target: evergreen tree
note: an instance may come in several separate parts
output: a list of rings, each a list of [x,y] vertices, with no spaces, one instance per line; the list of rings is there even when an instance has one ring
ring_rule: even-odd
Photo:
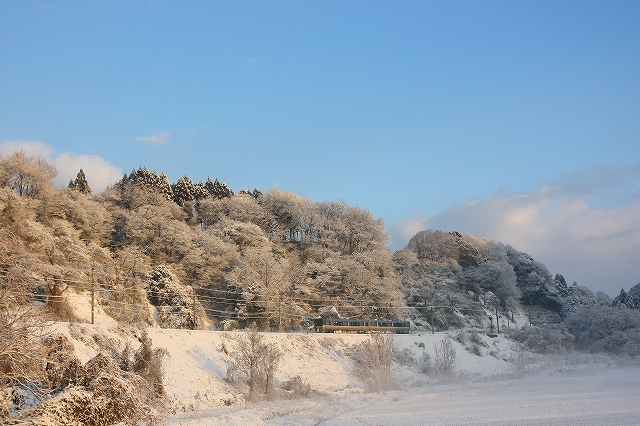
[[[557,292],[560,297],[567,297],[569,294],[569,288],[565,279],[564,276],[559,273],[555,275],[554,282]]]
[[[172,187],[174,195],[174,201],[182,207],[185,203],[194,199],[194,195],[196,192],[196,188],[194,184],[191,179],[187,176],[182,176]]]
[[[204,187],[209,194],[213,197],[219,199],[228,198],[233,197],[234,193],[225,183],[220,183],[217,179],[212,183],[209,177],[207,181],[204,186]]]
[[[172,188],[167,176],[164,172],[159,175],[159,180],[158,187],[160,191],[160,193],[164,195],[167,200],[173,200],[174,196]]]
[[[631,288],[628,293],[621,289],[620,294],[613,299],[612,306],[620,308],[640,309],[640,284],[638,284]]]
[[[76,179],[73,183],[73,188],[70,181],[69,187],[73,189],[77,190],[82,193],[89,196],[92,192],[82,168],[81,168],[77,175]]]

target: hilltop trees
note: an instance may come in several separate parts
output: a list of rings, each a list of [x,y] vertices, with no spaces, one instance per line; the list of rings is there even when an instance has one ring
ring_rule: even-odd
[[[35,156],[27,156],[23,151],[19,151],[10,156],[0,159],[0,187],[7,187],[14,191],[19,195],[34,198],[38,197],[43,198],[51,192],[53,187],[51,181],[57,174],[55,167],[42,158]]]
[[[509,262],[513,267],[516,277],[518,287],[522,293],[521,300],[525,305],[539,305],[549,309],[559,314],[563,304],[560,296],[557,291],[550,273],[544,265],[536,261],[528,254],[520,252],[509,246],[507,248],[507,255]]]
[[[432,308],[422,315],[429,323],[443,327],[459,325],[461,318],[481,320],[482,308],[494,311],[499,308],[494,315],[506,315],[516,307],[518,302],[543,310],[539,313],[550,320],[559,320],[563,308],[567,302],[571,289],[567,287],[563,277],[559,274],[554,281],[546,268],[527,254],[518,251],[511,247],[485,239],[479,239],[470,235],[464,236],[457,232],[447,232],[427,230],[419,232],[411,238],[405,250],[396,253],[396,267],[403,272],[403,289],[409,303],[418,306],[456,306],[456,309]]]
[[[83,169],[81,168],[75,180],[76,181],[71,180],[68,186],[70,189],[74,189],[86,195],[91,195],[92,191],[86,179]]]
[[[203,183],[193,181],[185,175],[172,185],[166,175],[140,167],[101,193],[93,195],[83,168],[67,188],[54,190],[51,182],[56,170],[39,158],[18,154],[0,160],[0,183],[1,221],[28,251],[33,261],[29,269],[35,280],[36,291],[42,294],[52,312],[67,319],[70,312],[64,308],[65,297],[74,291],[85,291],[90,283],[100,289],[97,299],[110,313],[125,323],[153,322],[153,316],[144,314],[145,309],[129,309],[125,306],[142,306],[148,297],[140,290],[157,268],[164,264],[180,286],[191,289],[191,295],[202,299],[201,307],[210,320],[235,319],[246,325],[254,323],[263,328],[298,327],[302,320],[334,304],[343,314],[375,317],[393,315],[401,300],[397,277],[381,219],[376,219],[366,210],[343,201],[318,203],[275,188],[263,193],[256,189],[235,194],[226,184],[210,179]],[[174,311],[185,304],[170,305]],[[184,322],[183,326],[193,326],[193,320]]]
[[[640,310],[640,284],[635,284],[627,293],[622,288],[618,296],[615,297],[612,302],[612,305],[616,307],[624,307],[632,309],[636,309]]]

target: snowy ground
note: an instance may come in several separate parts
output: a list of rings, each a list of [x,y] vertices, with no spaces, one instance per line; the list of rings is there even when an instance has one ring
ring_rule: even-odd
[[[363,384],[352,373],[351,349],[369,336],[352,334],[266,333],[265,340],[276,343],[283,354],[276,380],[281,383],[298,375],[320,395],[311,398],[255,403],[245,403],[241,390],[225,381],[229,359],[227,352],[232,351],[238,333],[158,329],[147,329],[155,347],[162,347],[169,353],[165,361],[165,388],[178,410],[174,416],[165,420],[166,426],[243,425],[472,425],[640,425],[640,366],[617,366],[611,359],[582,356],[537,358],[520,351],[507,339],[482,336],[483,344],[479,345],[480,356],[465,349],[464,345],[454,340],[457,356],[457,382],[449,384],[435,383],[434,379],[418,372],[414,365],[398,366],[395,371],[402,389],[381,394],[365,394]],[[127,342],[135,348],[135,331],[114,326],[68,325],[60,324],[59,329],[71,338],[77,355],[84,363],[100,350],[93,335],[101,335],[103,341]],[[420,359],[425,352],[433,358],[434,344],[447,337],[444,333],[396,335],[396,342],[407,358]]]
[[[526,426],[561,425],[591,426],[596,425],[640,425],[640,368],[612,368],[592,373],[564,373],[552,376],[541,376],[518,379],[430,387],[382,394],[365,394],[271,403],[240,407],[227,407],[186,414],[167,421],[166,425],[199,426],[215,424],[238,425],[315,425],[330,426],[472,425],[501,426],[522,425]]]

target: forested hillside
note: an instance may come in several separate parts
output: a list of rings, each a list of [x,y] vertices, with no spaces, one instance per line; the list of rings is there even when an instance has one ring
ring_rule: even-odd
[[[343,316],[385,317],[398,315],[402,300],[382,220],[374,218],[367,210],[344,202],[315,202],[275,188],[263,193],[259,190],[234,192],[221,182],[193,183],[187,175],[171,185],[166,176],[140,168],[100,194],[93,194],[82,170],[68,188],[54,189],[51,182],[56,170],[43,160],[17,153],[0,161],[0,197],[3,268],[13,287],[19,286],[26,295],[37,296],[57,319],[70,319],[72,313],[65,304],[65,296],[93,288],[97,303],[121,323],[195,328],[219,324],[220,320],[234,320],[242,327],[252,323],[263,329],[300,328],[306,319],[315,317],[329,306],[337,306]]]
[[[19,153],[0,159],[0,235],[3,278],[4,305],[42,303],[51,319],[74,320],[67,300],[75,294],[92,291],[94,303],[122,324],[186,328],[245,326],[253,324],[264,330],[300,329],[309,326],[309,320],[327,312],[344,317],[385,318],[411,318],[416,326],[439,330],[467,326],[496,330],[519,314],[528,317],[515,326],[561,323],[580,308],[596,305],[637,309],[637,291],[623,292],[614,300],[573,283],[570,287],[560,273],[552,276],[545,266],[510,246],[460,233],[425,230],[414,235],[405,249],[394,254],[388,249],[383,220],[374,218],[368,210],[342,202],[318,202],[273,188],[265,192],[242,190],[236,193],[219,180],[194,183],[187,175],[170,184],[166,175],[139,168],[99,194],[93,194],[83,169],[65,189],[54,189],[51,182],[57,171],[43,159]]]

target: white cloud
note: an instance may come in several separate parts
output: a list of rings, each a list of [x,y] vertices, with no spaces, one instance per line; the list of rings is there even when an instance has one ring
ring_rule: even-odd
[[[121,179],[123,174],[121,169],[113,166],[100,157],[89,155],[75,155],[63,153],[51,160],[52,164],[57,168],[59,173],[53,183],[59,186],[66,186],[72,178],[74,180],[81,167],[84,171],[87,181],[94,192],[99,192]]]
[[[553,274],[562,273],[568,281],[575,281],[596,291],[604,291],[612,296],[617,294],[622,286],[627,289],[640,281],[640,202],[637,198],[636,187],[640,170],[637,166],[627,167],[609,167],[590,168],[589,178],[581,183],[574,178],[581,173],[572,174],[570,179],[558,182],[567,186],[544,186],[534,192],[509,196],[493,196],[456,206],[431,218],[420,218],[423,229],[457,230],[511,245],[517,249],[528,253],[546,265]],[[393,239],[393,248],[404,246],[416,228],[416,219],[411,219],[388,227]],[[627,201],[625,205],[619,205],[620,194],[626,194]],[[616,199],[608,202],[609,197]]]
[[[142,142],[148,145],[164,145],[168,141],[170,137],[170,133],[166,131],[155,132],[149,136],[144,136],[136,138],[136,141]]]
[[[390,245],[392,248],[396,250],[404,248],[413,235],[422,230],[430,229],[429,220],[427,216],[422,216],[405,220],[392,225],[388,226],[387,232],[390,234],[392,241]]]
[[[0,145],[0,156],[8,156],[13,154],[18,151],[22,150],[27,156],[40,156],[44,158],[49,158],[51,155],[51,148],[42,142],[37,140],[30,141],[22,140],[4,140]]]
[[[22,150],[29,156],[40,156],[56,167],[58,171],[58,176],[53,180],[54,186],[67,186],[70,180],[75,179],[81,167],[85,173],[88,182],[94,192],[100,192],[110,185],[121,179],[123,175],[121,169],[111,165],[105,160],[98,156],[86,155],[76,155],[68,153],[62,153],[56,156],[52,155],[52,149],[47,145],[40,141],[27,141],[5,140],[0,144],[0,156],[6,156],[11,155],[17,151]]]

